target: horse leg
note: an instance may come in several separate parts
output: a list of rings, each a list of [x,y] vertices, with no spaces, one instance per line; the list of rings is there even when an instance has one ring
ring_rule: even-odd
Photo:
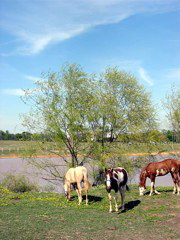
[[[88,193],[89,185],[87,181],[85,181],[85,186],[86,200],[86,205],[88,205]]]
[[[171,175],[174,183],[173,192],[174,195],[176,192],[176,188],[177,190],[178,191],[176,183],[174,176],[174,175],[171,171]]]
[[[171,173],[173,179],[174,185],[174,189],[173,194],[175,194],[176,193],[176,189],[177,191],[177,195],[180,195],[180,179],[178,174],[176,173]]]
[[[154,185],[155,183],[152,179],[151,181],[151,185],[150,194],[149,195],[151,196],[154,190]]]
[[[160,194],[155,188],[155,176],[152,176],[150,177],[151,181],[151,185],[150,194],[148,195],[152,196],[153,191],[155,194]]]
[[[175,183],[173,189],[173,194],[176,194],[176,189],[177,187]]]
[[[125,196],[126,186],[120,187],[120,191],[119,189],[121,196],[121,208],[123,212],[125,210],[124,203]]]
[[[111,214],[112,210],[112,197],[110,193],[108,193],[109,203],[110,204],[109,211]]]
[[[79,206],[82,202],[82,194],[81,190],[77,189],[76,189],[78,196],[79,203],[78,204]]]
[[[118,199],[118,192],[115,192],[114,201],[115,199],[115,211],[118,212],[118,207],[117,203]]]
[[[151,196],[153,192],[154,192],[154,193],[159,195],[161,193],[159,192],[155,189],[155,182],[151,182],[151,187],[150,196]]]
[[[178,172],[177,174],[177,186],[176,184],[177,188],[177,195],[180,195],[180,174]]]
[[[71,193],[70,184],[67,189],[67,202],[70,201]]]
[[[180,181],[179,179],[179,184],[177,184],[177,195],[180,195]]]
[[[154,192],[159,195],[161,193],[159,192],[155,189],[155,188],[154,186]]]
[[[154,182],[154,190],[155,194],[158,194],[159,196],[160,192],[158,192],[155,188],[155,180]]]
[[[86,205],[88,205],[88,190],[85,190],[86,196]]]
[[[82,202],[82,191],[80,183],[78,183],[77,186],[78,194],[79,204],[78,204],[79,206]]]
[[[70,191],[69,189],[68,194],[67,201],[69,201],[71,196]]]

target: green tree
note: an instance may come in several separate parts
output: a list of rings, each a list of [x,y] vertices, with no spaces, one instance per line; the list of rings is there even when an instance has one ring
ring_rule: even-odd
[[[166,115],[169,121],[170,127],[172,130],[174,135],[174,139],[176,142],[180,142],[180,87],[178,86],[172,85],[171,90],[171,92],[167,94],[166,98],[164,102],[164,106],[166,107],[167,111],[167,115]]]
[[[150,94],[146,92],[144,87],[138,84],[138,82],[134,76],[123,71],[120,71],[117,67],[111,68],[109,67],[101,77],[99,85],[100,91],[100,105],[99,110],[101,114],[100,123],[101,123],[102,139],[105,134],[109,133],[110,141],[113,141],[113,139],[121,134],[126,133],[133,133],[152,130],[156,127],[155,112],[150,99]]]
[[[58,72],[50,71],[42,75],[42,80],[36,82],[36,87],[32,90],[26,90],[25,95],[24,102],[31,105],[32,109],[29,114],[24,115],[24,124],[32,134],[42,149],[47,149],[47,141],[51,141],[51,145],[57,150],[56,152],[50,151],[62,157],[62,156],[71,155],[71,166],[75,166],[90,158],[105,164],[107,157],[110,157],[109,150],[105,144],[105,140],[109,135],[112,142],[114,138],[123,133],[132,133],[140,131],[148,131],[154,128],[155,123],[154,110],[152,106],[149,93],[146,92],[143,86],[139,85],[135,77],[131,75],[121,71],[117,68],[109,68],[102,74],[98,76],[85,73],[79,65],[73,64],[67,64]],[[53,166],[54,176],[57,176],[56,171]],[[48,162],[47,166],[51,166]]]
[[[44,133],[44,135],[48,135],[50,139],[56,146],[59,151],[57,154],[62,155],[62,150],[66,156],[66,154],[70,154],[72,159],[72,166],[75,166],[79,164],[78,154],[84,151],[87,146],[82,144],[83,139],[89,142],[91,133],[89,130],[88,123],[92,118],[92,105],[93,107],[95,102],[94,91],[94,86],[93,77],[89,77],[81,68],[79,65],[72,64],[63,66],[60,72],[49,72],[42,75],[43,80],[36,82],[37,88],[26,91],[26,96],[23,100],[27,103],[32,103],[33,109],[29,115],[24,116],[24,125],[35,132]]]

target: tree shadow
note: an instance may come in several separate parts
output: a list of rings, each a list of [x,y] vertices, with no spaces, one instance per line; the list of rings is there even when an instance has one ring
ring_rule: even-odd
[[[142,202],[139,200],[133,200],[135,201],[131,201],[125,204],[125,210],[121,211],[121,213],[123,213],[133,209],[133,208],[137,206]],[[121,210],[121,207],[120,208]]]

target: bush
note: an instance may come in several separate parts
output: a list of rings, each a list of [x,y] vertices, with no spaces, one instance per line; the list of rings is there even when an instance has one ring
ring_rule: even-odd
[[[9,174],[2,180],[1,185],[5,187],[11,191],[16,192],[25,192],[34,191],[38,191],[38,189],[36,185],[32,183],[24,176],[17,176],[10,174]]]

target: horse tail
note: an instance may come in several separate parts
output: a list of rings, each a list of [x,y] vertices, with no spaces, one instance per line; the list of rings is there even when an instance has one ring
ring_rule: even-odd
[[[84,183],[85,187],[85,189],[88,190],[89,189],[91,185],[88,179],[88,175],[86,170],[83,175],[85,185]]]
[[[128,185],[126,185],[126,190],[129,191],[130,191],[130,189]]]
[[[87,191],[91,186],[90,182],[87,180],[85,182],[85,187]]]

